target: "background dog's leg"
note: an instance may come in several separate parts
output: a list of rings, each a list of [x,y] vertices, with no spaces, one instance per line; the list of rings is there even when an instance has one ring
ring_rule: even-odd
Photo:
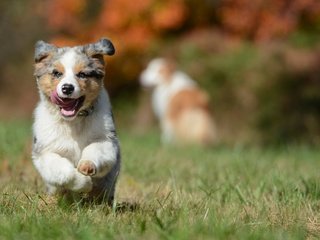
[[[45,153],[34,159],[34,163],[40,174],[47,184],[58,187],[62,187],[73,191],[80,192],[89,192],[92,188],[92,181],[90,177],[80,174],[74,166],[68,159],[64,158],[57,154],[53,153]]]
[[[161,140],[163,144],[169,144],[173,142],[174,140],[174,129],[171,124],[167,121],[162,121],[161,124]]]

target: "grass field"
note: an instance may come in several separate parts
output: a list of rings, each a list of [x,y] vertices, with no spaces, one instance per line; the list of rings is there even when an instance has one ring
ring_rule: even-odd
[[[58,199],[46,197],[41,180],[33,168],[30,158],[30,122],[17,122],[5,123],[1,122],[0,127],[0,187],[1,191],[0,202],[0,239],[317,239],[320,235],[320,150],[306,146],[288,146],[279,148],[235,147],[220,146],[214,149],[161,147],[158,140],[158,133],[154,132],[142,136],[138,136],[122,131],[119,135],[121,141],[123,164],[117,190],[117,203],[130,202],[132,207],[112,208],[100,205],[84,206],[78,202],[68,205]]]

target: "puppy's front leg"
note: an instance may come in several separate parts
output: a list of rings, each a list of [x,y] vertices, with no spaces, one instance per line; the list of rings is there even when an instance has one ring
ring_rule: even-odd
[[[59,155],[55,153],[43,153],[38,156],[33,158],[34,165],[37,169],[42,177],[49,186],[52,186],[51,189],[62,188],[68,189],[77,192],[87,192],[91,191],[92,187],[92,179],[89,177],[79,173],[72,163],[67,159],[63,158]]]
[[[116,139],[112,140],[109,139],[105,141],[92,143],[83,150],[81,159],[78,164],[78,171],[82,173],[83,175],[97,177],[102,177],[106,175],[112,168],[118,159],[119,155],[119,148],[118,143]]]

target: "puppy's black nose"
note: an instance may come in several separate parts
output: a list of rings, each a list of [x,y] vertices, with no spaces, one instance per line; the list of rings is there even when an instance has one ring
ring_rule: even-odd
[[[63,84],[61,89],[64,94],[68,95],[72,94],[74,90],[74,86],[71,84]]]

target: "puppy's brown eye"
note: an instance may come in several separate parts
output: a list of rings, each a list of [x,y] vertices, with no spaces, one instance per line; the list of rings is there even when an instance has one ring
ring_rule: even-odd
[[[77,75],[78,78],[83,79],[87,78],[88,77],[86,73],[82,72],[79,72]]]
[[[63,73],[55,69],[52,71],[52,76],[56,78],[60,78],[63,74]]]

